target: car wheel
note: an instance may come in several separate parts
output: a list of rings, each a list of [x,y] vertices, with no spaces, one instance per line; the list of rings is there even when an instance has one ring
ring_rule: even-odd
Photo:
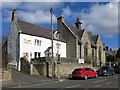
[[[85,74],[84,79],[87,80],[88,78],[87,74],[86,76]]]

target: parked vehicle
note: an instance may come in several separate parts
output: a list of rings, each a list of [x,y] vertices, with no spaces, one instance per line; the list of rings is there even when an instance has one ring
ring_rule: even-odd
[[[97,74],[100,75],[108,76],[116,74],[115,73],[114,68],[111,66],[104,66],[102,67],[97,70]]]
[[[72,73],[72,78],[84,78],[85,80],[92,77],[98,78],[96,77],[98,76],[96,71],[90,68],[76,68],[78,69],[74,69]]]
[[[113,66],[114,69],[116,74],[120,74],[120,65],[116,65],[118,66]]]

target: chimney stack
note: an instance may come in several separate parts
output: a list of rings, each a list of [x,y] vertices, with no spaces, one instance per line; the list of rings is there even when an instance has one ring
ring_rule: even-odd
[[[17,21],[17,13],[15,9],[14,9],[12,13],[12,21],[18,22]]]
[[[58,27],[58,31],[62,33],[62,22],[64,22],[64,16],[59,16],[57,19]]]
[[[63,17],[62,15],[58,17],[57,20],[60,21],[64,21],[64,15]]]
[[[82,22],[81,24],[80,20],[78,16],[77,19],[75,23],[76,27],[81,30],[82,30],[81,26]]]

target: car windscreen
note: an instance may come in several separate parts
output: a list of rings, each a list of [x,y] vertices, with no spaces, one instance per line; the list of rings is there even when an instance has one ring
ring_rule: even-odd
[[[108,67],[102,67],[99,69],[108,69]]]
[[[73,71],[81,71],[83,69],[76,69]]]

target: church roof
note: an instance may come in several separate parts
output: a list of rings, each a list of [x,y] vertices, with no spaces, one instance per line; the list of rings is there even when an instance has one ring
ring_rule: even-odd
[[[79,30],[78,28],[68,24],[66,25],[71,28],[70,29],[77,37],[78,35],[80,39],[81,38],[83,34],[84,30]],[[91,43],[92,46],[96,46],[97,38],[98,37],[94,35],[90,32],[88,32],[88,35],[90,39]]]
[[[52,33],[51,29],[43,27],[33,24],[20,20],[17,20],[18,25],[20,28],[22,32],[22,33],[30,35],[42,37],[50,39],[52,38],[51,33]],[[59,40],[65,42],[66,42],[61,36]]]
[[[95,46],[97,41],[97,36],[94,35],[90,32],[88,32],[88,35],[90,39],[92,45]]]
[[[83,30],[79,30],[79,29],[71,25],[67,24],[68,27],[70,27],[70,30],[76,35],[80,37],[78,38],[81,38],[83,33]]]

